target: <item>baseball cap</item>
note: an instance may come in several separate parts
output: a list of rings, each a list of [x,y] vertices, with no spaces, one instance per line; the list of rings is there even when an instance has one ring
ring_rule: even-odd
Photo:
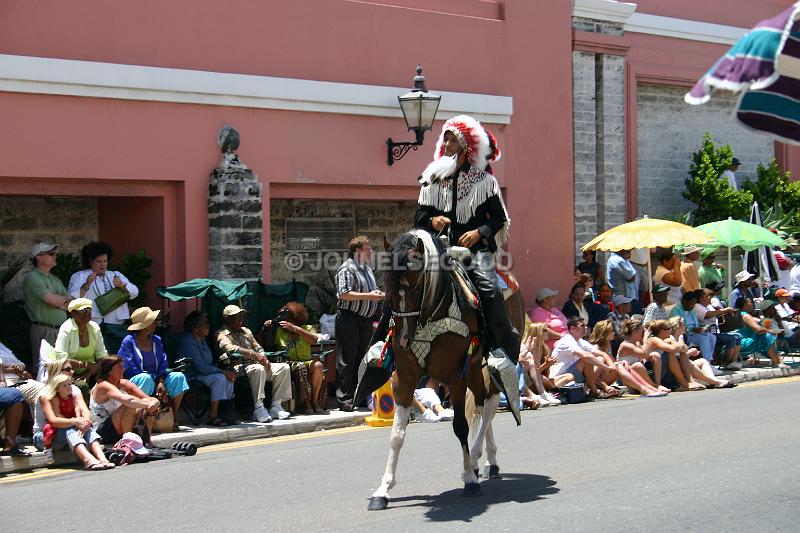
[[[733,159],[732,157],[732,165],[738,165],[740,164],[740,160],[738,158],[734,157]]]
[[[738,273],[737,273],[735,277],[736,283],[740,283],[747,280],[752,279],[756,277],[755,274],[749,272],[745,270]]]
[[[548,297],[557,295],[560,292],[549,288],[540,288],[536,295],[536,302],[540,302]]]
[[[761,311],[767,310],[768,309],[778,304],[774,300],[766,299],[764,300],[756,303],[756,308]]]
[[[59,247],[55,244],[42,242],[33,246],[31,252],[31,258],[35,257],[46,252],[55,251]]]
[[[223,317],[234,316],[244,312],[245,310],[236,305],[231,304],[227,306],[223,309]]]
[[[652,289],[653,294],[654,293],[666,293],[670,291],[670,287],[662,284],[655,284]]]
[[[124,444],[130,447],[132,452],[138,455],[148,455],[148,451],[145,447],[143,442],[141,438],[137,433],[127,432],[122,435],[122,437],[118,443],[119,444]]]
[[[775,291],[774,295],[777,297],[785,297],[790,295],[789,291],[783,288],[781,288],[776,291]]]
[[[86,298],[76,298],[71,301],[68,306],[68,311],[70,312],[78,310],[88,309],[92,309],[93,305],[92,301]]]
[[[612,302],[615,307],[632,302],[634,300],[631,298],[627,297],[623,295],[617,295],[613,297]]]

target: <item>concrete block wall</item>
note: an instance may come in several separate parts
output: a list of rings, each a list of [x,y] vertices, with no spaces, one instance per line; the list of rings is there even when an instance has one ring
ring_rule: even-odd
[[[44,241],[59,244],[59,252],[79,254],[82,246],[88,242],[98,238],[98,212],[96,199],[79,199],[0,196],[0,268],[4,268],[20,256],[28,257],[33,244]],[[7,298],[21,298],[22,275],[30,269],[30,263],[26,262],[23,271],[9,284]]]
[[[417,202],[330,201],[316,200],[271,200],[270,205],[270,238],[271,280],[277,283],[294,279],[319,284],[324,283],[329,276],[328,272],[317,268],[319,261],[314,257],[310,257],[300,270],[291,271],[286,264],[285,222],[287,218],[351,218],[355,220],[355,233],[341,243],[341,250],[323,263],[332,267],[334,275],[339,265],[333,261],[333,257],[346,257],[348,239],[360,234],[368,236],[375,252],[383,251],[383,241],[384,235],[391,242],[399,235],[411,229]],[[379,285],[383,281],[378,279]]]
[[[742,164],[737,174],[737,180],[740,184],[746,179],[755,179],[755,170],[758,163],[768,163],[774,156],[774,144],[770,138],[739,126],[734,117],[734,112],[737,96],[718,90],[709,102],[701,106],[691,106],[682,101],[687,88],[641,83],[638,87],[637,112],[638,160],[638,214],[654,217],[663,217],[692,210],[695,205],[681,197],[691,162],[691,155],[701,146],[703,134],[709,131],[717,144],[730,144]]]
[[[588,52],[573,51],[573,135],[574,157],[574,223],[576,250],[597,234],[597,212],[598,208],[596,184],[597,173],[596,156],[597,149],[596,145],[595,66],[595,54]]]

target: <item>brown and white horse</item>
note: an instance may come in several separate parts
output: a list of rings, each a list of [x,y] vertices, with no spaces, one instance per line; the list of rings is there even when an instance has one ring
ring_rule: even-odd
[[[453,428],[462,448],[464,495],[475,496],[481,493],[477,476],[479,459],[486,439],[487,475],[499,476],[496,455],[497,449],[491,427],[499,399],[497,389],[485,376],[481,346],[468,355],[472,337],[478,333],[477,311],[468,305],[459,304],[458,285],[441,261],[442,251],[429,233],[423,230],[414,230],[399,237],[389,249],[392,261],[384,270],[387,295],[391,302],[394,325],[392,344],[397,374],[397,385],[394,389],[395,413],[391,434],[389,458],[380,485],[370,497],[369,510],[387,509],[390,489],[395,485],[397,463],[411,412],[414,389],[423,373],[448,386],[454,414]],[[519,292],[505,302],[514,324],[521,332],[524,325],[524,305]],[[479,425],[470,429],[465,411],[465,404],[468,388],[471,392],[480,417],[469,416],[469,421]],[[467,435],[475,435],[470,448]]]

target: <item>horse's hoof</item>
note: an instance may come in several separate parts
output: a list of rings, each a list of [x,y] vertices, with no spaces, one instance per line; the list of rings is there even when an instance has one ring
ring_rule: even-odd
[[[481,495],[481,489],[480,484],[476,482],[466,483],[465,482],[463,495],[466,497],[475,497]]]
[[[388,497],[371,497],[368,506],[369,511],[383,510],[387,509],[389,500]]]
[[[500,474],[500,470],[498,465],[489,465],[488,468],[488,478],[491,479],[497,479],[501,477]]]

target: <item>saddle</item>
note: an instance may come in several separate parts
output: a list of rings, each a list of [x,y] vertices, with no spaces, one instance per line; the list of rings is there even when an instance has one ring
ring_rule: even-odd
[[[471,255],[470,251],[466,248],[458,246],[451,246],[446,249],[447,255],[451,258],[453,267],[452,274],[458,288],[460,288],[460,293],[465,303],[474,309],[478,309],[479,305],[478,292],[468,275],[464,266],[464,263]],[[505,301],[519,291],[519,284],[515,277],[510,271],[501,269],[498,265],[495,269],[498,285],[502,293]]]

